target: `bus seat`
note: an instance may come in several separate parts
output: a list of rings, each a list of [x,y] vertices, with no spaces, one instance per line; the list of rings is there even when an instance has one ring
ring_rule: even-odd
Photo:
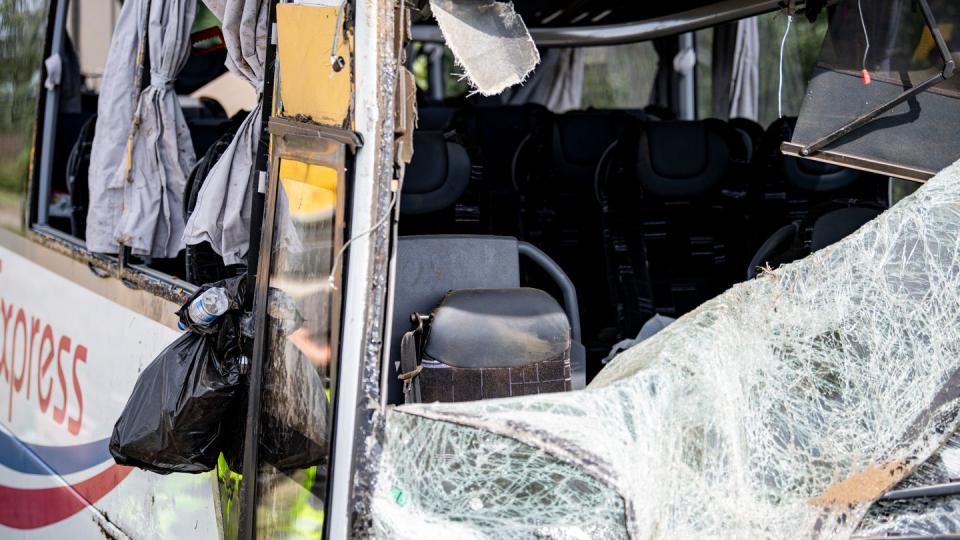
[[[788,156],[784,156],[783,163],[783,168],[787,181],[795,187],[812,192],[824,192],[838,190],[849,186],[864,174],[859,170],[843,168],[832,164]]]
[[[478,189],[481,230],[486,234],[514,236],[522,238],[526,236],[518,217],[521,212],[521,195],[518,191],[537,153],[543,137],[548,131],[553,115],[542,105],[532,103],[524,105],[513,105],[493,107],[469,107],[461,111],[456,125],[466,144],[479,176]]]
[[[811,253],[827,247],[843,239],[880,214],[882,210],[872,207],[853,206],[846,208],[838,209],[823,215],[814,222],[811,240]]]
[[[542,290],[530,288],[511,288],[507,289],[457,289],[450,292],[431,312],[432,317],[422,347],[423,356],[419,378],[421,402],[454,402],[516,396],[570,390],[572,385],[570,364],[571,346],[571,328],[568,318],[556,300]],[[411,356],[403,371],[416,369],[416,358]]]
[[[436,212],[450,207],[457,201],[467,188],[470,177],[470,160],[463,146],[457,143],[446,141],[442,132],[432,131],[414,132],[414,156],[405,173],[400,208],[401,214],[418,215]]]
[[[387,373],[387,391],[389,403],[402,403],[402,395],[396,367],[400,359],[400,342],[404,333],[410,329],[410,316],[415,313],[427,314],[431,312],[451,290],[468,289],[516,289],[520,287],[520,256],[523,246],[515,238],[507,237],[460,235],[435,235],[431,236],[401,236],[398,241],[391,331],[389,365],[385,366]],[[576,292],[566,279],[567,294],[564,300],[574,339],[579,338],[579,309],[576,305]],[[576,343],[574,353],[574,365],[582,387],[584,375],[581,352]],[[470,328],[463,328],[462,332],[469,332]]]
[[[812,214],[806,219],[813,222],[812,226],[806,228],[800,221],[789,223],[777,231],[760,247],[747,268],[747,279],[755,277],[767,266],[774,268],[780,265],[792,262],[829,246],[843,239],[882,213],[882,208],[872,204],[859,203],[854,200],[823,205],[830,210],[818,216]]]
[[[634,167],[637,180],[646,195],[665,200],[690,199],[702,196],[718,185],[724,177],[730,160],[730,150],[720,133],[701,122],[667,121],[648,124],[641,133],[639,144],[642,148],[638,153]]]
[[[747,137],[750,142],[750,161],[754,160],[765,131],[762,125],[752,119],[738,117],[729,120],[729,125]]]
[[[737,206],[741,201],[728,196],[722,188],[728,180],[731,165],[730,136],[720,128],[729,127],[718,121],[663,121],[645,124],[620,157],[624,174],[608,181],[609,198],[617,226],[622,227],[630,261],[618,264],[608,271],[623,273],[625,268],[631,280],[642,280],[652,296],[652,305],[625,311],[635,314],[636,320],[625,321],[626,330],[635,334],[641,324],[655,313],[676,317],[685,313],[742,278],[739,269],[747,260],[744,254],[734,277],[732,259],[740,256],[740,240],[745,224]],[[620,293],[621,299],[630,292],[631,287]]]
[[[584,300],[584,309],[592,315],[584,324],[585,341],[594,357],[601,358],[616,340],[610,329],[616,325],[604,263],[602,217],[594,196],[594,181],[597,169],[610,154],[624,129],[642,121],[623,111],[603,110],[570,111],[554,117],[553,124],[548,132],[549,138],[540,156],[536,156],[530,183],[522,190],[526,208],[524,218],[525,238],[545,251],[559,263],[571,277]],[[536,286],[549,287],[548,281],[541,279]]]
[[[462,144],[446,140],[444,133],[437,131],[416,131],[413,138],[414,154],[411,162],[406,168],[399,205],[400,213],[404,216],[399,225],[401,234],[447,234],[476,232],[476,209],[465,197],[471,182],[471,161]]]
[[[597,165],[608,148],[618,137],[627,116],[611,111],[572,111],[556,117],[553,125],[550,160],[556,175],[565,180],[591,182]]]
[[[764,135],[760,146],[758,171],[760,176],[757,225],[751,242],[755,248],[776,229],[791,222],[804,220],[813,209],[832,200],[844,198],[869,201],[886,204],[886,183],[878,176],[830,164],[783,155],[779,148],[782,142],[791,140],[796,118],[786,117],[773,122]]]
[[[797,117],[784,117],[774,122],[768,130],[766,136],[771,139],[768,144],[776,147],[775,152],[776,157],[786,181],[791,187],[808,192],[831,192],[840,190],[851,185],[864,175],[861,171],[841,167],[836,165],[788,156],[784,156],[779,150],[780,142],[791,141],[797,121]]]
[[[425,131],[445,131],[451,128],[456,115],[456,109],[452,107],[440,106],[423,106],[418,108],[417,115],[417,129]]]

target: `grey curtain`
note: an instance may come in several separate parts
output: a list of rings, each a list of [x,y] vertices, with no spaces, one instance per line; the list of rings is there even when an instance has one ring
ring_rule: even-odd
[[[755,16],[747,19],[740,20],[737,24],[737,30],[729,99],[729,107],[728,112],[730,118],[745,118],[757,121],[758,116],[759,76],[758,72],[759,60],[759,37],[758,22]]]
[[[126,148],[130,135],[138,96],[136,92],[139,66],[137,56],[147,21],[146,1],[131,0],[123,3],[112,38],[104,71],[98,103],[99,112],[96,124],[96,133],[91,150],[89,173],[90,204],[87,223],[86,240],[88,249],[95,252],[116,253],[118,249],[113,233],[122,209],[122,186],[124,185],[128,158]]]
[[[759,77],[758,73],[759,55],[759,32],[756,17],[716,27],[714,31],[712,58],[712,116],[724,120],[737,117],[758,120]]]
[[[183,234],[183,241],[190,246],[207,241],[228,265],[244,263],[249,249],[249,226],[251,218],[251,179],[261,126],[262,94],[260,100],[239,128],[235,137],[224,153],[210,171],[199,193],[196,206]],[[269,4],[264,0],[204,0],[212,12],[221,20],[225,44],[228,50],[227,67],[244,78],[259,91],[262,90]]]
[[[657,68],[649,104],[671,109],[677,100],[678,86],[678,78],[673,69],[673,59],[680,50],[678,37],[676,35],[654,39],[653,43],[657,56]]]
[[[87,238],[88,248],[95,252],[116,253],[121,245],[129,246],[133,254],[156,257],[174,257],[184,247],[181,237],[183,229],[182,199],[187,176],[195,161],[190,135],[173,86],[174,80],[189,58],[191,29],[196,9],[196,0],[129,0],[123,5],[108,56],[98,109],[97,133],[93,144],[89,177],[91,201],[88,219]],[[150,74],[142,73],[144,50],[149,56]],[[138,94],[141,77],[148,77],[149,84]]]

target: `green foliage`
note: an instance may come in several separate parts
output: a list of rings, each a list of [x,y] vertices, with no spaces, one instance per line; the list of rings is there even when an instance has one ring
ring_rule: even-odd
[[[0,0],[0,133],[6,133],[28,129],[34,115],[36,95],[39,82],[39,69],[42,59],[46,12],[44,4],[37,0]]]
[[[0,162],[0,192],[19,193],[23,191],[29,171],[30,148],[28,147],[22,149],[17,155]]]
[[[584,49],[584,70],[582,100],[582,107],[611,108],[642,108],[649,103],[653,81],[657,70],[657,58],[652,42],[643,42],[616,46],[602,47],[590,47]]]
[[[30,152],[30,135],[35,116],[46,24],[46,3],[41,0],[0,0],[0,192],[20,192],[27,176]]]
[[[802,16],[795,16],[784,49],[783,82],[783,115],[794,116],[798,114],[804,95],[805,89],[816,63],[827,28],[826,16],[822,15],[817,21],[811,24]],[[761,124],[768,125],[778,117],[778,95],[780,59],[780,48],[787,22],[787,17],[778,11],[760,17],[758,25],[760,36],[759,73],[760,86],[759,91],[759,120]]]

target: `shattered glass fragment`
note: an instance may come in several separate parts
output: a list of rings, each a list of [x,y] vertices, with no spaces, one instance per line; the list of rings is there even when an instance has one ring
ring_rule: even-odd
[[[938,497],[925,497],[895,500],[880,500],[872,506],[860,526],[854,538],[861,537],[900,535],[943,535],[960,531],[960,495]],[[955,433],[945,446],[920,466],[908,477],[895,486],[895,490],[925,487],[950,483],[960,479],[960,434]]]
[[[957,429],[960,393],[960,164],[954,164],[907,198],[847,238],[808,257],[738,285],[686,315],[661,332],[616,357],[585,390],[478,402],[406,405],[388,410],[373,513],[375,530],[382,537],[422,537],[426,531],[441,537],[544,537],[721,538],[842,538],[882,529],[875,516],[863,519],[878,497],[901,482],[938,452],[948,476],[956,470],[956,453],[944,445]],[[925,519],[952,520],[953,503],[948,501]],[[407,504],[399,510],[390,494],[394,486],[404,490]],[[531,496],[541,488],[552,496]],[[477,496],[483,506],[469,504]]]

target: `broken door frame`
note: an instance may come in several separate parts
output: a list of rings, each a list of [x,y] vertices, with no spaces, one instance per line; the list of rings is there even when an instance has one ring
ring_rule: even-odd
[[[397,67],[394,45],[394,3],[386,0],[352,1],[354,36],[354,61],[353,128],[363,142],[355,155],[348,199],[348,236],[350,244],[344,254],[340,352],[334,391],[334,410],[325,519],[323,537],[344,538],[365,527],[375,468],[363,441],[373,436],[379,391],[379,362],[386,302],[390,226],[375,226],[390,209],[394,174],[394,83]],[[260,434],[260,400],[266,321],[266,302],[257,302],[254,308],[256,327],[244,451],[244,485],[241,497],[240,538],[256,537],[257,442]],[[264,194],[273,191],[263,184],[254,197],[254,220],[264,219],[251,228],[256,238],[251,240],[251,253],[259,253],[256,286],[258,296],[266,296],[276,197],[268,197],[264,205]],[[253,173],[258,181],[267,179],[269,130],[265,120],[257,163]],[[275,64],[270,60],[264,86],[264,115],[271,115]],[[268,55],[274,55],[277,41],[275,0],[271,2],[271,37]]]

